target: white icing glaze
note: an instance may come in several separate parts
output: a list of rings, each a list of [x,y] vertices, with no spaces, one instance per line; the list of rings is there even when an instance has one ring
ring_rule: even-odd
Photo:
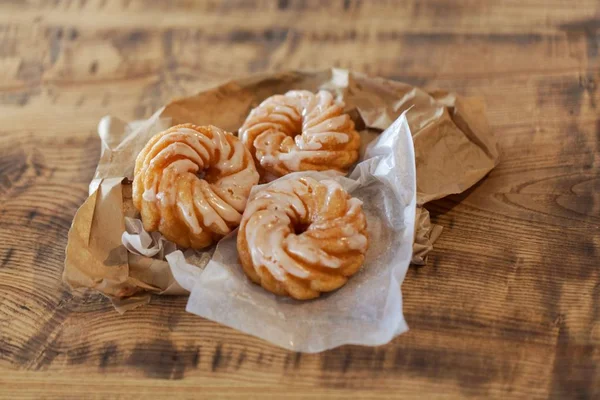
[[[343,239],[348,242],[348,248],[354,250],[358,250],[362,252],[366,251],[368,243],[367,237],[365,235],[359,234],[358,233],[351,236],[349,236]]]
[[[168,207],[175,207],[174,211],[189,230],[190,235],[199,236],[207,228],[221,235],[227,234],[234,227],[238,225],[241,219],[241,212],[244,208],[252,186],[258,182],[258,175],[248,151],[240,141],[217,127],[195,127],[188,125],[175,127],[150,142],[138,157],[134,182],[134,203],[138,208],[145,207],[144,203],[154,203],[158,208],[150,209],[160,211]],[[206,169],[214,182],[210,184],[203,179]]]
[[[341,185],[336,181],[328,179],[319,182],[327,188],[328,198],[332,196],[334,192],[339,191],[345,192],[344,191]],[[356,199],[358,202],[360,202],[360,200]]]
[[[194,149],[184,143],[176,142],[177,143],[172,143],[163,149],[154,157],[150,163],[150,167],[155,167],[157,164],[162,165],[166,164],[172,158],[176,156],[189,159],[193,163],[199,168],[198,166],[203,164],[203,162],[199,155],[194,150]]]
[[[342,264],[340,259],[329,254],[320,248],[313,238],[303,235],[289,235],[286,239],[286,246],[288,251],[293,254],[309,263],[321,265],[330,268],[339,268]]]
[[[299,170],[301,162],[311,156],[311,153],[307,152],[297,151],[292,151],[287,153],[278,153],[277,157],[273,156],[273,163],[279,161],[283,163],[287,167],[291,170]]]
[[[188,159],[183,159],[172,162],[169,166],[169,168],[174,168],[177,175],[182,175],[186,173],[187,172],[196,173],[199,169],[198,165],[192,161]]]
[[[177,143],[188,146],[201,157],[202,160],[208,160],[210,156],[206,147],[201,145],[198,137],[194,130],[187,128],[181,128],[174,132],[163,136],[159,140],[155,145],[155,148],[162,148],[166,147],[167,143]],[[199,162],[199,167],[202,168],[202,166]]]
[[[202,223],[207,227],[215,227],[220,230],[224,232],[229,232],[229,229],[226,223],[221,216],[214,212],[213,208],[211,206],[206,200],[204,195],[202,191],[202,184],[198,182],[194,185],[193,196],[194,205],[196,209],[200,214],[202,218]]]
[[[345,264],[340,252],[330,253],[327,249],[331,239],[337,242],[337,246],[348,251],[357,251],[364,253],[369,245],[365,233],[366,221],[362,213],[361,200],[349,197],[340,184],[332,180],[316,181],[310,178],[277,181],[257,194],[249,201],[243,217],[246,223],[242,222],[242,231],[245,236],[253,265],[259,274],[261,266],[266,268],[276,280],[284,281],[287,274],[304,279],[311,275],[311,265],[316,265],[334,270],[342,268]],[[309,209],[307,201],[314,207],[321,203],[324,208],[332,207],[337,211],[341,201],[346,206],[346,211],[337,217],[332,217],[321,209]],[[306,231],[299,234],[295,234],[294,227],[299,224],[308,224]],[[318,195],[317,191],[325,195],[324,201],[313,203],[311,199]]]
[[[179,209],[180,213],[187,225],[194,234],[199,234],[203,231],[198,222],[198,220],[195,214],[188,204],[183,202],[178,202],[177,205]]]
[[[227,198],[228,203],[239,212],[242,213],[246,205],[247,199],[250,193],[251,187],[247,185],[247,182],[255,180],[256,174],[256,170],[244,169],[224,177],[211,184],[211,188],[222,198]]]
[[[263,155],[260,159],[262,164],[264,159],[264,163],[268,165],[272,165],[279,162],[285,165],[288,169],[293,170],[299,170],[300,166],[303,161],[312,161],[315,157],[319,157],[321,155],[327,155],[328,151],[300,151],[294,150],[287,153],[278,153],[274,156],[268,155]]]
[[[311,126],[311,120],[307,119],[305,123],[304,133],[317,133],[321,132],[334,131],[345,125],[348,121],[348,116],[345,114],[343,114],[338,116],[330,118]]]
[[[309,168],[303,162],[339,170],[348,168],[358,157],[359,137],[348,114],[343,113],[343,103],[337,102],[332,94],[326,91],[321,91],[316,94],[306,91],[290,91],[283,95],[270,96],[251,112],[239,131],[239,135],[246,146],[250,149],[257,160],[269,173],[280,175]]]
[[[343,133],[332,131],[313,132],[306,132],[302,138],[305,143],[320,143],[322,148],[322,144],[333,144],[348,143],[349,139],[348,135]]]
[[[309,272],[293,259],[287,253],[283,248],[283,243],[286,237],[291,233],[289,217],[281,212],[271,212],[274,210],[269,210],[268,212],[262,211],[248,224],[247,228],[254,233],[247,237],[252,259],[255,265],[262,265],[267,268],[272,275],[278,280],[283,280],[285,276],[284,271],[300,278],[305,278],[309,276]]]
[[[152,202],[156,201],[157,199],[157,195],[154,187],[150,187],[144,191],[142,197],[145,201]]]
[[[232,207],[225,201],[215,193],[205,181],[200,181],[200,187],[206,201],[210,204],[212,208],[223,220],[233,222],[237,222],[241,219],[241,215]]]
[[[304,141],[302,136],[296,136],[295,139],[296,144],[300,150],[318,150],[322,148],[323,147],[322,143],[316,142],[306,142]]]

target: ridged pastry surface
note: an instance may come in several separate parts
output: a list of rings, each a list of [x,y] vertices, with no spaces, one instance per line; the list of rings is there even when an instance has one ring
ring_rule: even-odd
[[[182,247],[199,249],[210,245],[236,228],[239,224],[252,186],[258,183],[259,177],[249,151],[234,135],[214,126],[196,126],[189,123],[175,126],[152,137],[137,157],[134,174],[133,189],[133,204],[140,211],[145,231],[159,231],[169,240]]]
[[[266,99],[257,107],[251,111],[239,132],[239,137],[250,150],[261,170],[263,176],[279,177],[292,172],[310,170],[337,170],[345,173],[357,159],[360,145],[360,137],[355,128],[354,123],[348,114],[344,113],[344,104],[335,100],[329,91],[320,91],[316,94],[309,91],[295,90],[282,95],[275,95]]]
[[[279,181],[256,193],[249,201],[241,222],[237,240],[237,248],[244,271],[253,282],[278,295],[288,295],[297,299],[311,299],[319,296],[321,292],[327,292],[337,289],[346,283],[349,277],[356,273],[362,266],[368,246],[367,223],[360,199],[353,198],[337,183],[331,180],[317,181],[311,178],[300,178]]]

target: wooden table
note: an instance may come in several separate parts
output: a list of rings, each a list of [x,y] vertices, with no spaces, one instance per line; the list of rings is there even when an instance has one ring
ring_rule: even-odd
[[[81,398],[86,396],[183,397],[283,398],[299,392],[316,398],[393,397],[599,398],[600,389],[600,4],[597,0],[567,1],[556,0],[462,1],[336,1],[324,8],[315,1],[269,1],[32,0],[0,2],[0,397]],[[103,297],[91,291],[72,293],[60,282],[67,234],[74,213],[84,199],[100,153],[96,124],[107,113],[128,120],[147,116],[173,97],[189,94],[231,78],[258,71],[321,68],[332,65],[433,88],[486,97],[489,118],[502,148],[501,164],[478,185],[462,195],[441,200],[430,207],[435,222],[446,227],[425,267],[410,268],[403,286],[405,316],[412,330],[379,348],[347,346],[315,355],[293,353],[184,312],[186,298],[156,297],[150,305],[120,316]]]

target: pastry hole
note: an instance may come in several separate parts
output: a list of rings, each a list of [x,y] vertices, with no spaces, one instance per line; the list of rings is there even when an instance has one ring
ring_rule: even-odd
[[[205,179],[206,174],[205,170],[200,170],[200,171],[196,173],[196,175],[200,180]]]
[[[294,231],[296,235],[299,235],[303,233],[307,230],[310,225],[311,224],[309,224],[298,223],[294,225]]]

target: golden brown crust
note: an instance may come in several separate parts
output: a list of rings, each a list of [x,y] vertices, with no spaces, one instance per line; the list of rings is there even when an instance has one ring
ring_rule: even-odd
[[[258,181],[258,175],[250,153],[236,137],[214,126],[197,126],[190,124],[181,124],[173,127],[152,137],[138,155],[135,166],[132,198],[134,205],[140,212],[144,227],[148,232],[158,230],[169,240],[182,247],[201,248],[208,246],[237,227],[251,189]],[[198,174],[205,174],[202,179]]]
[[[318,297],[321,292],[333,291],[344,285],[362,266],[368,245],[366,218],[359,200],[352,197],[333,181],[317,181],[311,178],[297,178],[276,182],[256,194],[249,201],[241,222],[237,239],[237,247],[243,270],[250,279],[272,293],[290,296],[299,300]]]
[[[266,176],[279,177],[292,172],[310,170],[337,170],[345,173],[357,159],[360,145],[360,136],[356,131],[352,119],[343,111],[344,107],[343,103],[337,102],[329,92],[321,91],[316,94],[306,91],[291,91],[283,95],[275,95],[268,98],[250,113],[239,132],[239,137],[250,150],[260,168],[264,180],[271,180]]]

